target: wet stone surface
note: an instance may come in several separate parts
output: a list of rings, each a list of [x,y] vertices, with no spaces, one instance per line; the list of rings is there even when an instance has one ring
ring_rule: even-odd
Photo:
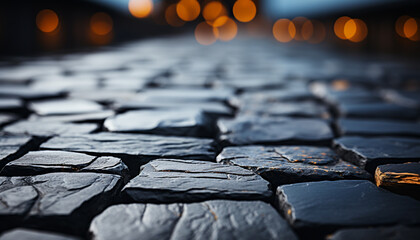
[[[220,140],[230,145],[272,144],[280,144],[284,143],[291,144],[303,144],[326,145],[330,142],[333,137],[332,131],[328,124],[323,120],[311,119],[274,118],[248,117],[238,117],[235,119],[224,119],[218,121],[218,127],[221,133]]]
[[[420,228],[412,227],[398,226],[393,227],[387,227],[369,228],[365,228],[347,229],[338,231],[328,238],[328,240],[355,240],[353,239],[366,240],[378,239],[387,240],[414,240],[418,239],[420,232]]]
[[[6,232],[0,236],[0,240],[15,240],[19,239],[20,240],[42,240],[40,239],[47,240],[80,240],[81,238],[65,235],[56,233],[26,229],[15,229]]]
[[[269,183],[251,171],[235,166],[229,166],[201,161],[187,160],[163,159],[157,159],[143,166],[139,175],[131,180],[124,188],[122,192],[124,198],[129,202],[151,202],[160,203],[165,202],[169,203],[174,202],[192,202],[215,199],[260,200],[268,200],[272,193],[269,187]]]
[[[50,173],[42,175],[22,177],[0,177],[0,219],[2,223],[1,229],[8,229],[17,226],[25,226],[33,228],[77,234],[83,233],[89,223],[90,218],[96,215],[110,203],[121,186],[122,181],[120,176],[109,174],[85,173]]]
[[[353,118],[368,118],[391,119],[396,119],[415,120],[420,117],[420,113],[418,109],[384,102],[377,102],[373,103],[344,103],[339,106],[340,115],[344,117]]]
[[[300,183],[281,186],[277,189],[278,202],[277,203],[279,208],[289,222],[297,231],[305,234],[314,233],[328,233],[340,228],[371,226],[382,226],[400,224],[420,224],[420,202],[408,197],[395,194],[378,188],[371,182],[364,180],[341,180],[339,181],[328,181],[305,183]]]
[[[30,108],[34,112],[39,115],[59,115],[74,114],[89,113],[102,110],[102,106],[94,102],[89,101],[85,100],[75,99],[71,99],[67,100],[55,100],[35,102],[31,103]]]
[[[107,130],[114,132],[129,132],[148,133],[164,135],[190,136],[195,137],[210,137],[215,124],[210,117],[200,110],[194,109],[175,109],[173,110],[151,110],[131,111],[106,119],[104,126]]]
[[[389,163],[401,163],[415,161],[420,158],[420,139],[389,137],[377,137],[373,138],[355,137],[343,137],[338,139],[334,140],[335,149],[339,156],[340,156],[347,161],[353,163],[366,169],[371,172],[375,171],[377,166]]]
[[[120,159],[113,157],[97,157],[79,153],[59,151],[31,151],[18,159],[11,161],[1,170],[0,175],[12,176],[35,175],[53,172],[93,172],[114,174],[122,176],[124,178],[128,178],[128,168]]]
[[[217,161],[222,163],[239,166],[251,170],[260,175],[275,186],[292,183],[311,181],[350,179],[370,179],[371,175],[365,171],[353,165],[338,159],[340,158],[330,149],[325,147],[293,146],[274,147],[266,146],[242,146],[240,147],[227,147],[217,156]]]
[[[297,238],[286,222],[269,204],[258,201],[240,201],[214,200],[198,203],[161,205],[149,204],[138,204],[118,205],[110,207],[94,219],[90,227],[90,231],[95,239],[131,239],[140,236],[144,239],[226,239],[282,239],[293,240]]]
[[[2,135],[0,135],[0,169],[6,164],[10,161],[15,159],[19,157],[25,153],[27,151],[35,146],[35,141],[33,141],[31,137],[27,136]]]
[[[420,200],[420,162],[412,162],[414,163],[395,164],[391,164],[381,165],[376,168],[375,175],[375,179],[377,186],[385,188],[389,190],[397,193],[411,196]]]
[[[420,137],[420,124],[418,123],[390,120],[377,120],[355,119],[340,119],[337,124],[339,131],[342,135],[348,135],[371,136],[403,136]]]

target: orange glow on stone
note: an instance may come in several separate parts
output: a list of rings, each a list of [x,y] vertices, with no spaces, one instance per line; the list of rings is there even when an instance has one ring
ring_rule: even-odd
[[[113,23],[112,19],[108,14],[101,12],[93,15],[90,20],[90,27],[93,33],[97,34],[98,35],[106,35],[110,33],[112,31],[113,27]]]
[[[46,33],[50,33],[54,31],[58,28],[59,24],[59,19],[57,14],[53,11],[49,9],[44,9],[37,14],[36,19],[36,24],[39,30]]]
[[[181,0],[181,1],[177,3],[176,10],[177,13],[180,19],[182,19],[184,21],[192,21],[196,19],[199,16],[201,9],[200,5],[197,0]]]
[[[128,8],[129,10],[132,15],[133,16],[137,18],[144,18],[149,16],[153,10],[153,1],[151,0],[130,0],[128,4]]]
[[[216,35],[217,36],[218,35],[217,30],[213,30],[215,29],[210,25],[205,22],[202,22],[198,24],[195,29],[194,34],[197,42],[203,45],[210,45],[214,43],[217,39]]]
[[[238,0],[234,3],[233,10],[233,14],[236,19],[241,22],[249,22],[253,20],[255,18],[257,10],[254,2],[250,0]]]

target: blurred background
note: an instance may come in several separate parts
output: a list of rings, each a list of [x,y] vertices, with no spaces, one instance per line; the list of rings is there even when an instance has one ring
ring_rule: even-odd
[[[184,33],[194,35],[197,42],[203,45],[210,45],[216,42],[227,42],[238,37],[259,37],[270,38],[281,44],[316,44],[346,51],[357,52],[391,53],[416,58],[420,50],[420,10],[420,1],[400,0],[224,0],[66,0],[59,1],[42,0],[1,0],[0,5],[0,56],[19,55],[26,55],[91,48],[95,46],[104,46],[117,44],[137,39]]]

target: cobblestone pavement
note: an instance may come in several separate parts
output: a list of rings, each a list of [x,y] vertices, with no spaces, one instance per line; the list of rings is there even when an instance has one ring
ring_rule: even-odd
[[[418,239],[420,231],[420,70],[410,62],[340,54],[307,46],[286,46],[260,39],[238,39],[231,43],[202,47],[186,36],[163,39],[154,39],[93,51],[29,58],[18,58],[0,64],[0,169],[0,239],[292,239]]]

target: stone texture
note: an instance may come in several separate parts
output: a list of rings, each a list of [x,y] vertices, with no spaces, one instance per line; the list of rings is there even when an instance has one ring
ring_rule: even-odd
[[[418,123],[390,120],[378,120],[356,119],[340,119],[337,124],[339,131],[341,135],[348,135],[371,136],[407,136],[420,137],[420,124]]]
[[[0,236],[0,240],[80,240],[80,238],[72,236],[69,236],[61,234],[49,232],[40,231],[27,229],[19,228],[20,229],[16,229],[8,231],[4,233]]]
[[[110,207],[94,219],[90,227],[90,231],[95,239],[101,240],[112,239],[146,239],[171,239],[175,240],[192,239],[209,239],[213,240],[220,239],[280,239],[295,240],[297,238],[284,219],[267,203],[256,201],[242,201],[214,200],[199,203],[183,204],[158,205],[152,204],[140,204],[118,205]]]
[[[279,208],[291,225],[301,233],[314,236],[318,233],[329,233],[339,228],[348,227],[361,227],[382,226],[400,224],[420,224],[420,202],[408,197],[395,194],[376,187],[373,183],[365,180],[341,180],[339,181],[328,181],[305,183],[299,183],[281,186],[277,190],[278,199],[277,201]]]
[[[310,119],[275,118],[247,117],[239,117],[235,119],[224,119],[218,121],[218,127],[221,133],[220,140],[227,144],[236,145],[265,144],[277,144],[281,143],[296,144],[307,144],[324,145],[329,143],[333,137],[333,134],[328,124],[324,120]]]
[[[275,186],[292,183],[311,181],[350,179],[370,179],[371,175],[365,171],[351,164],[341,161],[331,149],[324,147],[294,146],[273,147],[267,146],[242,146],[238,147],[225,147],[217,157],[217,161],[222,163],[239,166],[243,168],[249,169],[260,175],[265,179]]]
[[[92,172],[116,174],[126,178],[128,177],[128,168],[120,159],[113,157],[97,157],[79,153],[59,151],[31,151],[18,159],[11,161],[1,170],[0,175],[13,176],[34,175],[52,172]]]
[[[418,109],[384,102],[374,102],[372,103],[343,103],[339,105],[340,115],[344,117],[351,118],[372,118],[379,119],[397,119],[416,120],[420,115]]]
[[[30,149],[34,147],[35,143],[29,136],[24,136],[4,135],[0,134],[0,170],[6,164],[12,160],[16,159],[22,155]]]
[[[32,114],[29,118],[30,121],[38,121],[43,122],[39,124],[49,124],[44,122],[72,122],[77,123],[92,122],[96,122],[94,123],[100,122],[102,123],[105,119],[114,115],[114,111],[108,110],[102,110],[104,111],[100,111],[89,113],[74,114],[68,115],[57,115],[39,116],[35,114]]]
[[[338,139],[334,140],[334,147],[339,156],[340,156],[345,160],[366,169],[371,172],[375,171],[377,166],[389,163],[401,163],[415,161],[420,158],[420,140],[408,138],[386,137],[367,138],[361,137],[343,137]]]
[[[41,145],[41,149],[50,150],[60,150],[87,153],[103,156],[110,156],[121,157],[130,169],[130,175],[134,176],[138,174],[140,165],[147,163],[150,159],[163,158],[190,159],[194,159],[212,161],[215,157],[215,152],[213,140],[200,138],[182,137],[163,136],[140,134],[99,133],[97,134],[70,136],[65,136],[55,137],[46,142]]]
[[[157,159],[143,166],[139,175],[131,180],[124,188],[122,194],[130,202],[160,203],[185,202],[193,202],[205,200],[218,199],[259,200],[267,200],[273,194],[269,188],[269,183],[251,171],[235,166],[229,166],[216,163],[211,163],[202,161],[188,160],[164,159]]]
[[[114,132],[132,132],[156,134],[199,137],[210,137],[215,124],[208,115],[201,111],[196,109],[175,109],[173,110],[149,110],[131,111],[106,119],[104,125],[107,130]]]
[[[3,112],[14,112],[12,113],[20,112],[24,110],[24,105],[22,100],[15,98],[0,98],[0,111]]]
[[[407,195],[411,196],[420,200],[420,162],[412,162],[414,163],[396,164],[391,164],[381,165],[376,168],[375,174],[375,178],[377,186],[385,188],[396,193]]]
[[[0,112],[0,127],[1,127],[10,123],[18,119],[19,118],[15,115],[11,114],[1,114]]]
[[[63,96],[64,92],[63,91],[59,91],[46,89],[37,89],[25,86],[15,85],[4,85],[0,87],[0,97],[5,97],[18,98],[28,100],[33,100],[50,98]]]
[[[78,124],[52,121],[52,122],[33,121],[27,120],[22,120],[7,126],[4,129],[5,132],[13,134],[23,134],[40,137],[50,137],[60,135],[73,135],[89,133],[94,131],[99,127],[95,124],[91,123],[82,123]]]
[[[70,233],[83,235],[83,231],[85,231],[91,218],[103,210],[112,200],[121,185],[122,181],[120,176],[109,174],[87,173],[50,173],[42,175],[22,177],[0,177],[0,220],[3,224],[0,227],[2,229],[8,229],[19,226]]]
[[[30,103],[30,109],[39,115],[63,115],[72,114],[91,113],[97,111],[102,111],[102,106],[94,102],[86,100],[76,99],[65,99],[63,100],[54,100],[35,102]]]
[[[367,228],[357,228],[340,230],[338,231],[328,238],[328,240],[352,240],[356,239],[361,240],[372,240],[376,239],[387,240],[418,240],[420,233],[420,228],[400,226],[393,227],[389,227]]]

